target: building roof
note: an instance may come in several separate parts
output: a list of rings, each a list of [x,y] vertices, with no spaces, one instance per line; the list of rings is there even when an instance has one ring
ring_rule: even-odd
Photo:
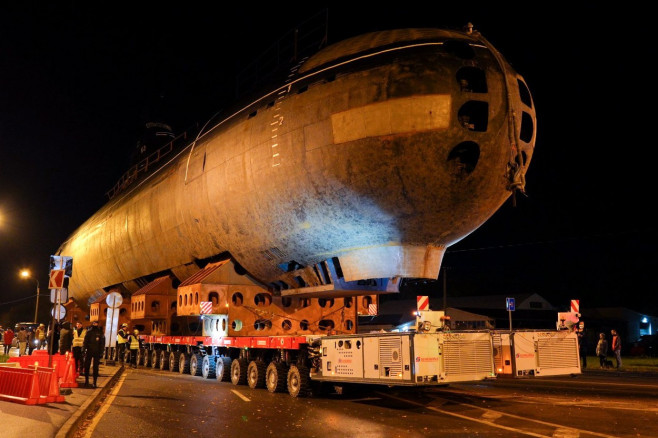
[[[144,286],[132,294],[133,296],[140,295],[160,295],[164,293],[159,286],[163,286],[171,290],[171,280],[169,276],[164,276],[155,279]],[[169,285],[167,286],[166,282],[169,282]]]
[[[179,287],[187,286],[193,284],[202,283],[204,279],[205,279],[213,273],[218,269],[230,261],[228,260],[229,259],[218,262],[209,264],[187,279],[180,284]]]
[[[105,299],[107,295],[107,293],[103,293],[97,297],[91,304],[96,304],[104,302]]]

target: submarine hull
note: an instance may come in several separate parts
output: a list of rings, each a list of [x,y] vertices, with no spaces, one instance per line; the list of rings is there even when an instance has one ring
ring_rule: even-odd
[[[75,271],[68,288],[73,298],[87,300],[97,291],[122,284],[130,292],[155,273],[170,272],[182,281],[198,268],[194,262],[227,253],[257,281],[267,286],[287,282],[287,287],[298,287],[290,270],[301,275],[324,260],[337,259],[345,281],[396,277],[437,278],[444,250],[475,230],[498,210],[523,178],[532,156],[536,132],[535,110],[523,80],[487,42],[476,35],[432,29],[407,29],[362,35],[327,47],[303,63],[288,82],[249,102],[212,126],[155,173],[117,196],[76,230],[57,252],[74,258]]]

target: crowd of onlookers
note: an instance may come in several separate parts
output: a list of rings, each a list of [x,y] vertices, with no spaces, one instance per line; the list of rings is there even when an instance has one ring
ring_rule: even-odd
[[[0,324],[0,339],[2,340],[4,349],[2,351],[5,355],[9,355],[11,348],[14,347],[18,349],[18,355],[27,355],[31,354],[33,350],[47,348],[48,331],[43,323],[35,327],[22,325],[16,325],[13,330],[11,326],[5,327]]]

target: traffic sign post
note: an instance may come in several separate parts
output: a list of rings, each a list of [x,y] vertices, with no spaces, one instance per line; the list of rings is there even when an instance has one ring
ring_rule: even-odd
[[[118,320],[120,311],[120,307],[123,303],[123,299],[120,293],[116,291],[112,291],[106,296],[105,301],[108,306],[105,330],[105,347],[108,348],[110,353],[104,364],[115,365],[114,356],[114,350],[117,340]]]
[[[506,298],[506,307],[508,311],[509,319],[509,327],[510,333],[512,330],[512,311],[515,311],[515,298],[508,298],[510,297]]]

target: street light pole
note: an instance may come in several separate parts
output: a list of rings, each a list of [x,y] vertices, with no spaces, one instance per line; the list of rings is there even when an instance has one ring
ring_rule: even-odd
[[[38,278],[32,277],[32,276],[29,270],[25,269],[22,269],[19,274],[23,278],[32,278],[36,281],[37,289],[35,312],[34,323],[37,323],[39,298],[39,295],[40,291]]]

